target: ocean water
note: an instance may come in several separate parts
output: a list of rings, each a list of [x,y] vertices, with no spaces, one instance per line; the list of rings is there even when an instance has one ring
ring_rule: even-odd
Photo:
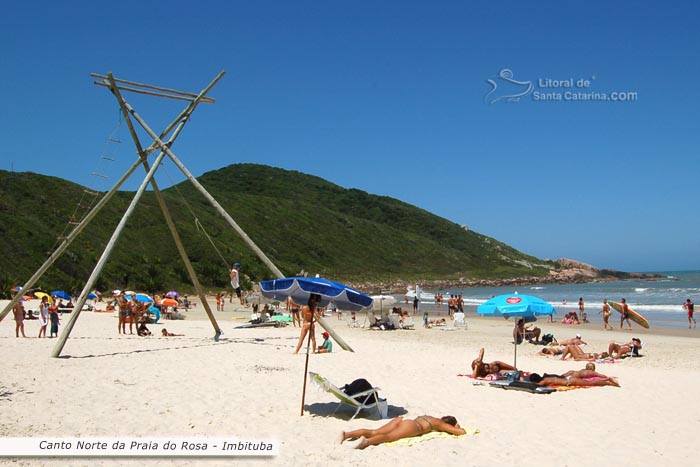
[[[634,310],[645,316],[652,326],[680,328],[687,328],[687,313],[682,306],[686,299],[690,298],[698,307],[695,317],[700,321],[700,271],[667,271],[658,273],[664,277],[653,280],[630,280],[610,282],[600,282],[581,284],[558,284],[514,287],[481,287],[446,290],[442,290],[443,297],[462,292],[466,307],[475,307],[494,296],[516,292],[539,297],[551,303],[555,307],[559,320],[570,311],[578,311],[578,298],[583,297],[586,312],[590,321],[602,323],[602,314],[597,313],[601,310],[603,298],[620,303],[621,298],[626,298],[628,305]],[[619,314],[613,310],[610,323],[619,327]],[[424,291],[434,293],[434,289]]]

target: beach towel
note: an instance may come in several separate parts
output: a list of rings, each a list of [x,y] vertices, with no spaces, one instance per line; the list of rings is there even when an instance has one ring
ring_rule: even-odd
[[[474,436],[480,432],[480,430],[476,428],[463,427],[467,434],[458,436],[443,432],[438,432],[434,431],[423,435],[402,439],[392,442],[382,443],[387,446],[411,446],[417,443],[440,438],[459,438],[467,436]]]

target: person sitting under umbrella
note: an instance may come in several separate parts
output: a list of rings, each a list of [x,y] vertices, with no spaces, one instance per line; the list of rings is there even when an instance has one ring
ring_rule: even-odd
[[[537,327],[531,328],[532,324],[530,324],[526,327],[524,323],[524,318],[519,318],[515,327],[513,331],[513,337],[516,344],[519,344],[523,342],[523,340],[533,341],[538,341],[541,334],[541,329]]]
[[[332,341],[330,340],[330,336],[328,332],[324,331],[322,335],[323,335],[324,340],[322,344],[322,345],[317,348],[316,353],[331,353],[332,351]]]

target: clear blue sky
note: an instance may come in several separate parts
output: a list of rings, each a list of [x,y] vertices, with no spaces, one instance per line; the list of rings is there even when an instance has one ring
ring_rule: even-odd
[[[117,102],[106,89],[93,85],[89,73],[113,72],[116,77],[195,92],[206,86],[222,69],[228,72],[211,94],[218,103],[200,106],[173,149],[196,176],[238,162],[261,163],[320,176],[336,184],[401,199],[541,258],[572,257],[598,266],[627,270],[700,269],[700,222],[697,205],[700,146],[698,78],[700,74],[700,3],[693,1],[486,2],[130,1],[117,2],[8,0],[0,13],[0,81],[2,92],[0,169],[56,175],[97,189],[107,189],[135,159],[135,148],[119,118]],[[128,94],[128,100],[158,133],[183,108],[183,103]],[[636,101],[535,101],[535,92],[636,92]],[[490,79],[502,84],[491,97],[509,89],[498,73],[510,68],[513,80],[532,83],[531,91],[517,101],[489,103]],[[539,86],[544,80],[589,79],[589,88],[555,89]],[[171,163],[158,178],[163,187],[183,179]],[[114,132],[125,144],[104,143]],[[112,177],[106,182],[89,175],[96,171]],[[98,159],[101,153],[115,157],[114,164]]]

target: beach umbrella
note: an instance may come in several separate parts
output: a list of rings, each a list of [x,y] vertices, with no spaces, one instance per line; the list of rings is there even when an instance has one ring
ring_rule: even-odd
[[[169,307],[168,306],[176,307],[178,306],[178,302],[176,300],[169,298],[167,298],[160,301],[161,306]]]
[[[372,306],[373,302],[372,298],[346,285],[323,278],[317,277],[312,278],[302,277],[292,277],[263,281],[260,284],[261,293],[268,298],[283,301],[290,297],[297,303],[301,305],[306,304],[313,293],[318,299],[316,305],[320,307],[326,307],[332,300],[339,309],[354,311],[359,311]],[[303,416],[309,357],[312,332],[308,332],[307,344],[301,405],[301,415]],[[353,351],[329,326],[323,325],[323,321],[319,318],[321,324],[343,348]],[[312,315],[311,324],[313,324],[314,316]]]
[[[67,300],[71,300],[71,296],[67,293],[65,291],[59,290],[54,290],[56,291],[52,291],[50,295],[56,297]]]
[[[121,292],[121,290],[117,289],[115,291],[114,289],[112,293],[113,295],[114,296],[118,296]]]
[[[544,315],[551,315],[557,313],[553,306],[541,298],[533,296],[514,293],[497,296],[487,301],[483,304],[477,307],[477,314],[485,316],[502,316],[506,319],[513,317],[523,318],[527,321],[536,319],[537,316]],[[514,337],[514,365],[517,369],[517,341]]]
[[[34,294],[37,298],[41,299],[45,296],[48,297],[49,302],[52,303],[53,303],[53,299],[52,298],[49,294],[42,292],[34,292]]]
[[[93,300],[97,299],[97,295],[93,292],[90,292],[87,297],[87,299]]]
[[[171,290],[166,293],[166,297],[179,297],[180,293],[174,290]]]
[[[18,291],[22,290],[22,287],[20,286],[16,286],[12,288],[12,291]]]
[[[332,300],[339,309],[351,311],[357,311],[371,307],[373,302],[372,298],[346,285],[323,278],[291,277],[264,281],[260,282],[262,296],[272,299],[283,301],[290,297],[297,303],[301,305],[307,303],[311,293],[320,295],[321,299],[317,306],[326,307]]]
[[[389,295],[374,295],[370,297],[374,300],[373,301],[372,309],[375,310],[383,311],[384,306],[388,306],[393,304],[397,302],[396,297]]]
[[[485,316],[502,316],[507,319],[511,317],[535,318],[541,315],[551,315],[557,313],[553,306],[544,300],[538,297],[527,295],[511,294],[501,295],[490,299],[477,307],[477,314]]]
[[[153,303],[154,301],[155,300],[146,294],[141,293],[137,293],[135,294],[125,295],[126,300],[131,300],[132,296],[135,296],[136,300],[143,303],[147,303],[148,302]]]

